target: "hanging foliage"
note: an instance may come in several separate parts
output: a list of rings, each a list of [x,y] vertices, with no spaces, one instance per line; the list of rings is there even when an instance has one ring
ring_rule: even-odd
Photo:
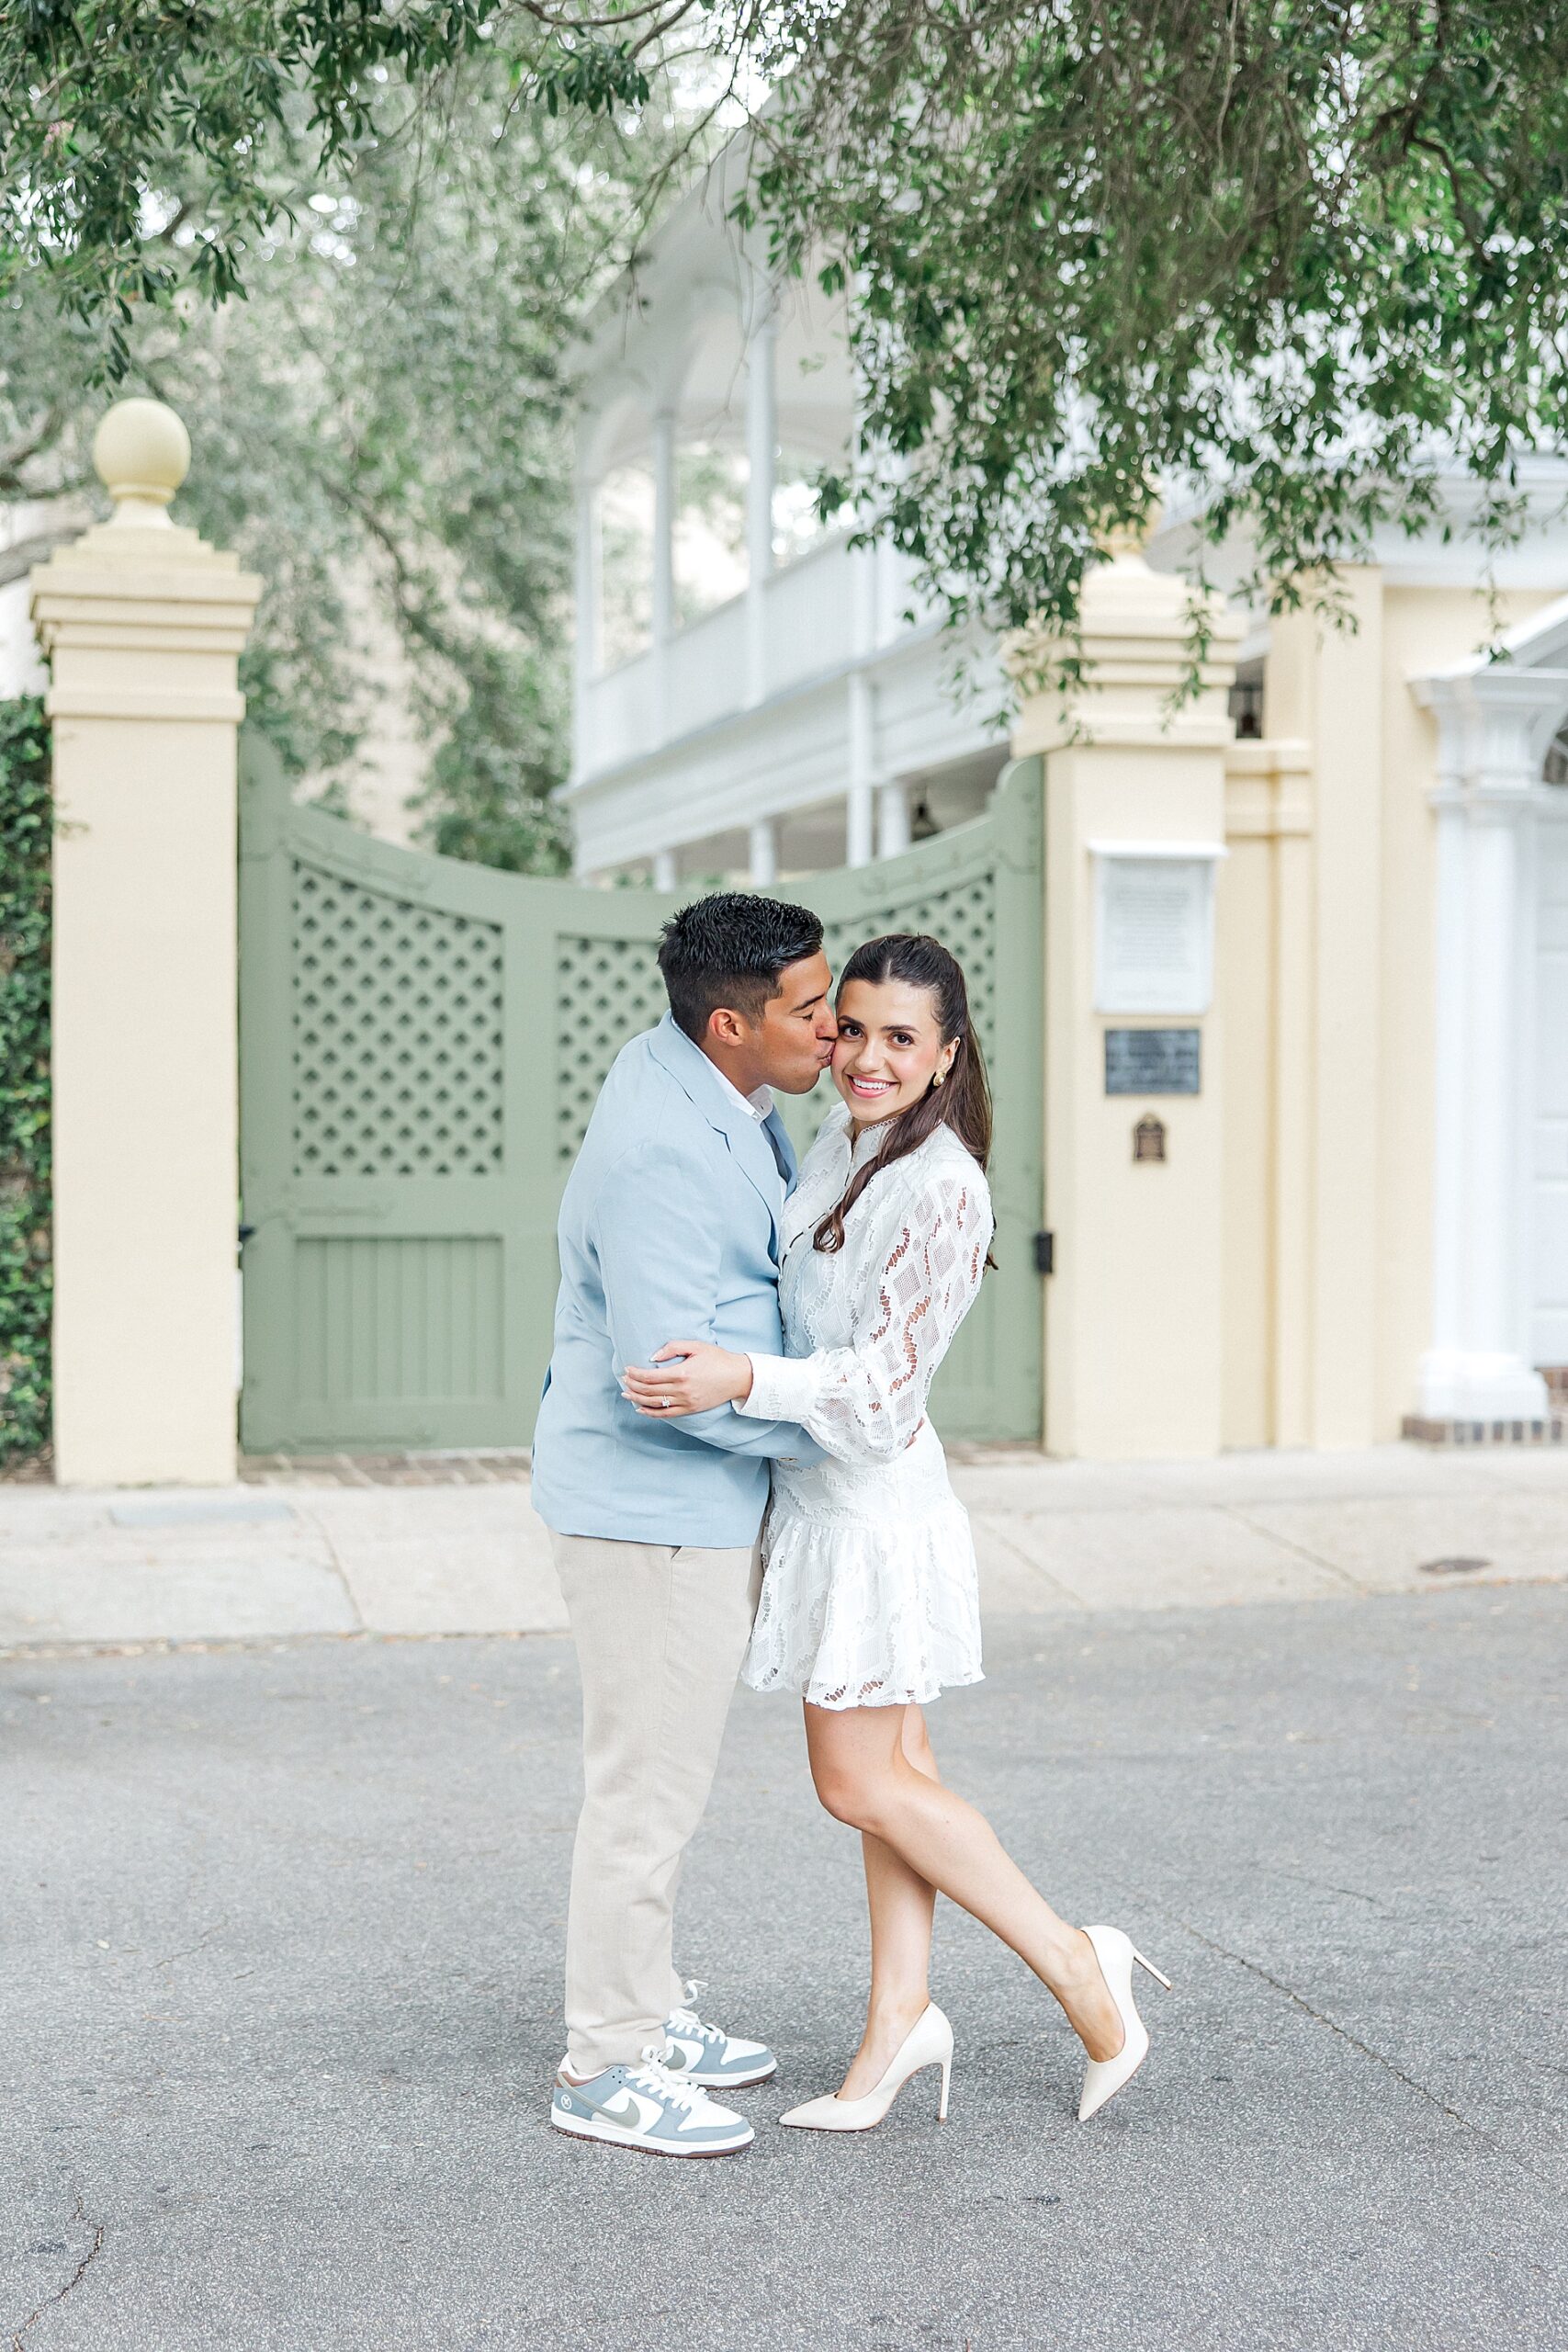
[[[1365,557],[1379,526],[1417,530],[1465,505],[1483,554],[1519,527],[1521,459],[1568,440],[1568,11],[1516,0],[865,0],[765,11],[776,104],[757,124],[750,214],[770,223],[779,261],[849,290],[864,435],[857,480],[825,483],[827,501],[854,492],[864,525],[886,529],[959,616],[979,600],[1002,621],[1073,621],[1081,577],[1110,525],[1137,525],[1161,481],[1190,513],[1199,552],[1236,530],[1252,550],[1246,587],[1290,605],[1326,566]]]

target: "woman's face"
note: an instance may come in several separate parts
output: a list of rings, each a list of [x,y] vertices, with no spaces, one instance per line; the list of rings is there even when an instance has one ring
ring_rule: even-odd
[[[896,980],[880,983],[854,980],[841,986],[837,1001],[839,1033],[831,1061],[833,1080],[859,1127],[897,1116],[923,1096],[939,1070],[944,1077],[956,1051],[956,1041],[943,1042],[931,991]]]

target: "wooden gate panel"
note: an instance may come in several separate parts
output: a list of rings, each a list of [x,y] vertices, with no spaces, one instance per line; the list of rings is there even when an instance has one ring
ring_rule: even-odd
[[[388,846],[313,810],[293,808],[271,747],[249,736],[242,743],[241,1011],[244,1330],[242,1441],[250,1451],[516,1446],[528,1442],[549,1349],[557,1271],[553,1231],[560,1191],[605,1073],[625,1041],[660,1018],[665,1000],[654,956],[660,929],[679,899],[646,890],[602,890],[513,875]],[[989,816],[878,865],[785,886],[822,912],[835,965],[863,936],[897,928],[935,931],[964,962],[998,1098],[998,1154],[993,1168],[1000,1261],[941,1377],[936,1417],[950,1435],[1037,1438],[1040,1427],[1040,1313],[1032,1238],[1040,1210],[1041,994],[1039,762],[1010,771]],[[803,1146],[832,1098],[824,1091],[785,1110]]]

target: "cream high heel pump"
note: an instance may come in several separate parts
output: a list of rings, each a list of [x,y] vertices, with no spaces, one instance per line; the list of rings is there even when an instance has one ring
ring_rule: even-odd
[[[885,2118],[901,2088],[917,2072],[937,2064],[942,2071],[937,2120],[946,2121],[953,2040],[950,2022],[935,2004],[929,2004],[873,2090],[860,2098],[847,2100],[836,2095],[823,2096],[793,2109],[778,2119],[783,2125],[829,2132],[858,2132],[872,2128]]]
[[[1113,2059],[1087,2062],[1077,2117],[1083,2122],[1100,2110],[1134,2075],[1146,2057],[1150,2044],[1149,2036],[1133,1999],[1132,1973],[1134,1962],[1169,1991],[1172,1983],[1139,1951],[1122,1930],[1099,1924],[1083,1929],[1094,1948],[1107,1987],[1120,2012],[1123,2030],[1123,2046]]]

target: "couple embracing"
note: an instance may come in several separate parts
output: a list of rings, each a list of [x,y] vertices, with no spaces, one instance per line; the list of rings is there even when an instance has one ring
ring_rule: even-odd
[[[810,1770],[822,1804],[862,1835],[871,1926],[871,1984],[864,2036],[840,2089],[784,2113],[784,2124],[834,2132],[869,2129],[916,2072],[939,2065],[944,2118],[953,2037],[927,1982],[935,1894],[945,1893],[1010,1944],[1059,2003],[1087,2052],[1080,2118],[1095,2112],[1132,2076],[1149,2046],[1131,1995],[1134,1949],[1120,1929],[1064,1923],[1006,1853],[984,1817],[942,1782],[921,1711],[943,1688],[981,1679],[974,1544],[925,1408],[931,1381],[981,1286],[991,1242],[989,1094],[960,967],[934,938],[899,934],[865,943],[832,983],[818,920],[807,910],[746,893],[720,893],[691,905],[666,925],[659,955],[671,1010],[622,1051],[605,1082],[562,1200],[555,1344],[535,1441],[534,1500],[547,1527],[580,1657],[586,1792],[574,1849],[567,1943],[567,2051],[552,2096],[551,2122],[581,2138],[684,2157],[737,2153],[755,2135],[722,2098],[775,2073],[772,2052],[705,2019],[672,1962],[672,1912],[682,1858],[706,1805],[735,1681],[803,1699]],[[798,1170],[773,1096],[808,1093],[826,1070],[840,1098]]]

